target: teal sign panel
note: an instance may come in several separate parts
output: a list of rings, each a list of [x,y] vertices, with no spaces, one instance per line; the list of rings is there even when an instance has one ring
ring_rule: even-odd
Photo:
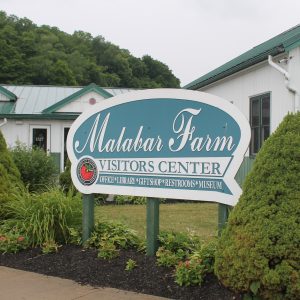
[[[250,130],[248,122],[235,106],[225,100],[211,95],[193,91],[166,89],[155,89],[129,93],[104,100],[79,116],[72,126],[68,136],[67,147],[72,166],[71,173],[74,184],[78,190],[85,194],[94,193],[102,193],[132,195],[205,201],[212,201],[232,205],[236,203],[241,191],[234,178],[249,144],[250,136]]]

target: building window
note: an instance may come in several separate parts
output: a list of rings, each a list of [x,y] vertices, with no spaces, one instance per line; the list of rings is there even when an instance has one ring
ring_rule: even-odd
[[[33,147],[37,147],[41,148],[45,151],[47,151],[47,129],[42,129],[44,128],[38,129],[39,128],[34,128],[33,131],[33,141],[32,145]]]
[[[64,130],[64,159],[63,157],[64,161],[64,165],[63,165],[65,168],[66,164],[68,158],[67,149],[67,136],[69,132],[69,130],[70,128],[65,127]]]
[[[43,149],[44,151],[49,152],[50,150],[50,126],[43,126],[45,125],[38,126],[34,125],[30,125],[30,139],[29,143],[33,146],[31,147],[37,147]]]
[[[250,155],[256,155],[260,149],[264,141],[269,137],[270,133],[270,93],[261,95],[250,98],[250,116],[251,136],[250,151]]]

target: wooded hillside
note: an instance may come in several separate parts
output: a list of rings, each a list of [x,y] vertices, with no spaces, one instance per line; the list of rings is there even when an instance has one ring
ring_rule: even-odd
[[[93,37],[90,33],[75,31],[72,35],[64,32],[55,27],[45,26],[38,26],[28,19],[9,16],[4,12],[0,10],[0,83],[51,85],[86,85],[93,82],[102,87],[127,87],[146,88],[169,87],[179,87],[180,82],[172,73],[168,66],[148,55],[138,58],[134,57],[130,52],[106,41],[102,36]]]

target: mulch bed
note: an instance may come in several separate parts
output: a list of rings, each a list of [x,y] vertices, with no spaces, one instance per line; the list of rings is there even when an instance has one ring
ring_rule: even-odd
[[[40,249],[33,249],[20,252],[16,254],[6,254],[0,255],[0,265],[53,276],[70,279],[82,284],[88,284],[95,287],[109,287],[137,292],[175,299],[184,299],[191,300],[195,299],[220,300],[237,300],[242,299],[241,295],[236,295],[221,285],[215,276],[211,275],[207,276],[202,286],[190,287],[180,287],[174,282],[173,273],[173,269],[156,266],[155,258],[151,257],[147,257],[144,253],[139,253],[133,250],[120,251],[120,257],[110,260],[106,260],[97,258],[97,250],[93,249],[84,249],[81,247],[73,245],[65,245],[60,248],[58,253],[42,254]],[[136,261],[138,266],[131,271],[125,271],[126,262],[131,258]]]

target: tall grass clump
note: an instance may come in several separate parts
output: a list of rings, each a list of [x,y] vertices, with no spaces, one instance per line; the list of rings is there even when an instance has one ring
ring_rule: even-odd
[[[12,201],[6,204],[9,219],[4,222],[3,226],[14,228],[16,228],[27,236],[32,246],[41,246],[45,243],[53,242],[58,243],[67,243],[70,238],[70,233],[72,228],[79,228],[82,218],[81,201],[80,196],[65,195],[62,191],[57,188],[54,188],[48,191],[38,194],[27,194],[17,201]]]

